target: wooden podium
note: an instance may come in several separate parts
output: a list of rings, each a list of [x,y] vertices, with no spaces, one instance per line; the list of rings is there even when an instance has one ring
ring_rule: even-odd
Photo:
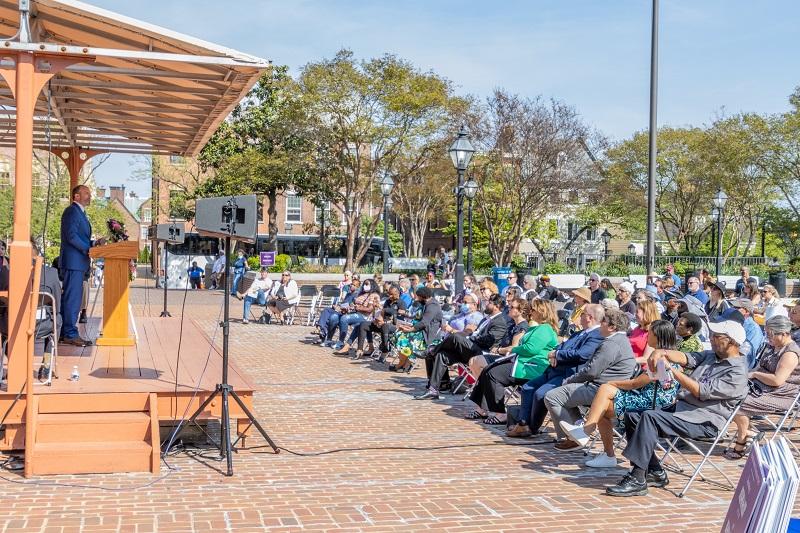
[[[93,258],[105,258],[104,273],[103,318],[102,334],[95,343],[100,346],[135,346],[135,339],[129,334],[129,261],[137,257],[139,250],[137,241],[123,241],[89,249],[89,256]]]

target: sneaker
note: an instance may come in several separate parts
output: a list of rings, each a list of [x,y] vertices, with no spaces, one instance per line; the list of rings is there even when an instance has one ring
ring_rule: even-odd
[[[243,319],[242,322],[242,324],[249,324],[249,320],[245,319]]]
[[[563,431],[566,432],[569,439],[583,447],[587,446],[590,442],[590,438],[583,429],[583,426],[569,423],[565,421],[560,421],[560,426]]]
[[[666,471],[662,469],[663,470],[657,471],[648,471],[646,475],[646,482],[648,487],[662,488],[669,485],[669,479]]]
[[[554,447],[555,450],[561,452],[575,451],[579,451],[583,447],[579,444],[571,440],[566,439],[555,444]]]
[[[332,341],[325,340],[321,345],[322,347],[326,347],[327,348],[332,346]]]
[[[335,351],[339,351],[343,348],[344,344],[345,343],[337,342],[336,343],[332,345],[333,350]]]
[[[610,457],[605,453],[601,453],[591,459],[587,460],[584,464],[589,467],[594,468],[613,468],[617,466],[617,461],[616,457]]]
[[[520,424],[516,424],[507,430],[506,435],[507,437],[516,438],[523,438],[530,437],[532,434],[528,426]]]

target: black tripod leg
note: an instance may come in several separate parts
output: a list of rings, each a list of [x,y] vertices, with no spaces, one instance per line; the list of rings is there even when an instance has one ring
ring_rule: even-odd
[[[220,450],[225,456],[227,464],[227,476],[233,476],[233,465],[230,427],[229,408],[229,388],[223,385],[222,388],[222,408],[221,431],[221,437]]]
[[[254,425],[276,454],[280,451],[264,429],[239,397],[235,390],[231,389],[231,394],[236,402],[244,412],[253,425]]]
[[[191,416],[187,422],[183,425],[179,429],[172,439],[173,443],[177,441],[180,436],[185,429],[196,421],[197,417],[201,414],[208,404],[216,397],[220,390],[217,388],[198,408]],[[163,453],[168,454],[171,449],[168,448]]]

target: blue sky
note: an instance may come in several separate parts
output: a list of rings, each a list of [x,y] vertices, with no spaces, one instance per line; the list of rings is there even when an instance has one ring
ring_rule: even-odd
[[[575,107],[588,123],[617,141],[648,127],[650,30],[650,0],[471,1],[431,0],[377,1],[335,0],[136,0],[86,0],[95,5],[284,64],[296,73],[304,64],[332,56],[345,46],[363,59],[392,52],[425,70],[432,70],[452,80],[458,92],[484,96],[497,86],[527,96],[555,97]],[[797,39],[800,2],[777,0],[756,3],[751,0],[661,0],[659,125],[700,125],[719,115],[747,111],[767,113],[786,110],[788,96],[800,82],[800,46]],[[129,157],[113,156],[97,170],[98,183],[106,185],[124,183],[134,168]],[[148,195],[149,184],[141,181],[125,183],[142,195]]]

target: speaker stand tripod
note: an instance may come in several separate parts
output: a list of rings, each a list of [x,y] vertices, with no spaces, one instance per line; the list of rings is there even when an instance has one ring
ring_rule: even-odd
[[[167,260],[168,262],[167,242],[165,241],[163,245],[164,249],[164,258],[163,267],[164,275],[162,280],[163,288],[163,309],[159,317],[172,317],[167,308],[167,277],[168,267]]]
[[[214,392],[205,400],[191,416],[186,424],[180,428],[171,441],[175,442],[186,427],[192,424],[196,424],[196,420],[216,397],[221,396],[220,443],[216,445],[220,453],[220,459],[226,459],[227,463],[226,476],[233,476],[233,468],[231,432],[231,424],[229,414],[229,401],[231,397],[245,414],[251,425],[255,427],[275,453],[279,453],[279,450],[260,423],[246,406],[234,389],[228,382],[229,358],[229,286],[231,237],[225,237],[225,289],[223,309],[223,321],[221,325],[223,329],[223,349],[222,382],[216,385]],[[169,453],[169,449],[165,449],[164,454]]]

